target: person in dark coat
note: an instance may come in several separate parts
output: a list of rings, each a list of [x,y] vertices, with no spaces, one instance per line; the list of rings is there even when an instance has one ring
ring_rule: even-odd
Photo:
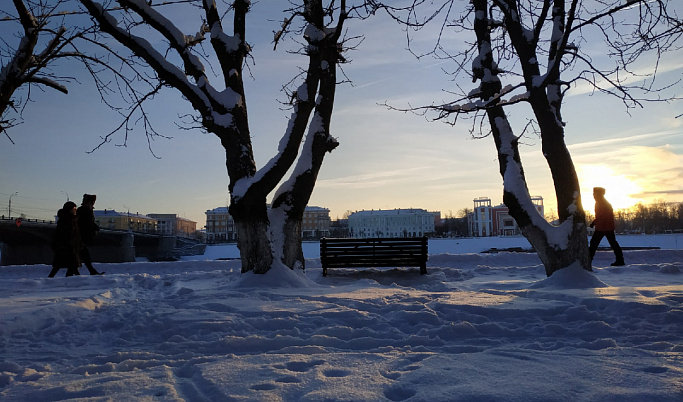
[[[48,277],[53,278],[62,267],[67,269],[66,276],[80,275],[78,269],[81,265],[80,256],[81,243],[77,221],[76,211],[77,207],[75,203],[67,201],[57,213],[58,220],[57,225],[51,246],[53,250],[54,254],[52,265],[53,268]]]
[[[625,265],[622,249],[616,239],[615,232],[615,222],[612,205],[605,199],[605,189],[601,187],[594,187],[593,194],[595,201],[595,220],[591,223],[590,227],[594,227],[595,231],[590,242],[590,256],[592,260],[603,237],[606,237],[610,246],[614,252],[616,260],[611,266],[621,266]]]
[[[80,256],[81,260],[86,267],[91,275],[102,275],[93,266],[91,256],[88,247],[93,245],[96,234],[100,229],[98,225],[95,222],[94,212],[93,212],[96,199],[96,195],[84,194],[83,197],[81,206],[77,208],[78,225],[82,243],[82,247],[80,251]]]

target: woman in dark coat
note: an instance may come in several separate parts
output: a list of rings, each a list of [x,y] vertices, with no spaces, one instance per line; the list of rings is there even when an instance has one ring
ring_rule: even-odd
[[[82,245],[80,238],[76,213],[77,207],[75,203],[67,201],[62,208],[57,212],[58,219],[54,237],[51,245],[54,252],[54,256],[52,264],[53,268],[48,277],[53,278],[62,267],[67,269],[66,276],[80,275],[78,269],[81,265],[80,256],[80,252]]]

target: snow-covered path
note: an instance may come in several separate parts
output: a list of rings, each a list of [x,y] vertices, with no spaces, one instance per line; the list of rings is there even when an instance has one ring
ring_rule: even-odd
[[[47,279],[48,266],[0,267],[0,401],[112,400],[215,401],[245,400],[292,401],[354,401],[581,400],[678,401],[683,397],[683,256],[682,250],[627,251],[628,267],[610,267],[611,253],[598,252],[595,273],[567,270],[547,279],[536,255],[525,253],[469,254],[439,254],[430,256],[429,275],[420,276],[417,269],[337,270],[322,278],[318,259],[309,259],[306,273],[273,270],[266,277],[239,273],[239,261],[186,261],[171,263],[102,264],[107,275]]]

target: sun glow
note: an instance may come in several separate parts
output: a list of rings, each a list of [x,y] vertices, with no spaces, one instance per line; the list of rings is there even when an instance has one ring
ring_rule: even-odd
[[[593,187],[604,187],[606,190],[605,198],[610,202],[615,210],[622,209],[626,209],[631,207],[641,200],[632,197],[643,192],[642,187],[625,175],[617,174],[608,166],[600,165],[583,165],[578,167],[578,174],[581,185],[582,202],[585,210],[594,213],[594,202],[592,196],[592,191]]]

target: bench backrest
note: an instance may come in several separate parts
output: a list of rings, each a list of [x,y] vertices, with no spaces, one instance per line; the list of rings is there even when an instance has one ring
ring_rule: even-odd
[[[369,238],[365,239],[347,238],[322,238],[320,244],[320,256],[322,268],[333,267],[380,267],[403,266],[424,266],[428,258],[428,240],[426,236],[417,238]]]

